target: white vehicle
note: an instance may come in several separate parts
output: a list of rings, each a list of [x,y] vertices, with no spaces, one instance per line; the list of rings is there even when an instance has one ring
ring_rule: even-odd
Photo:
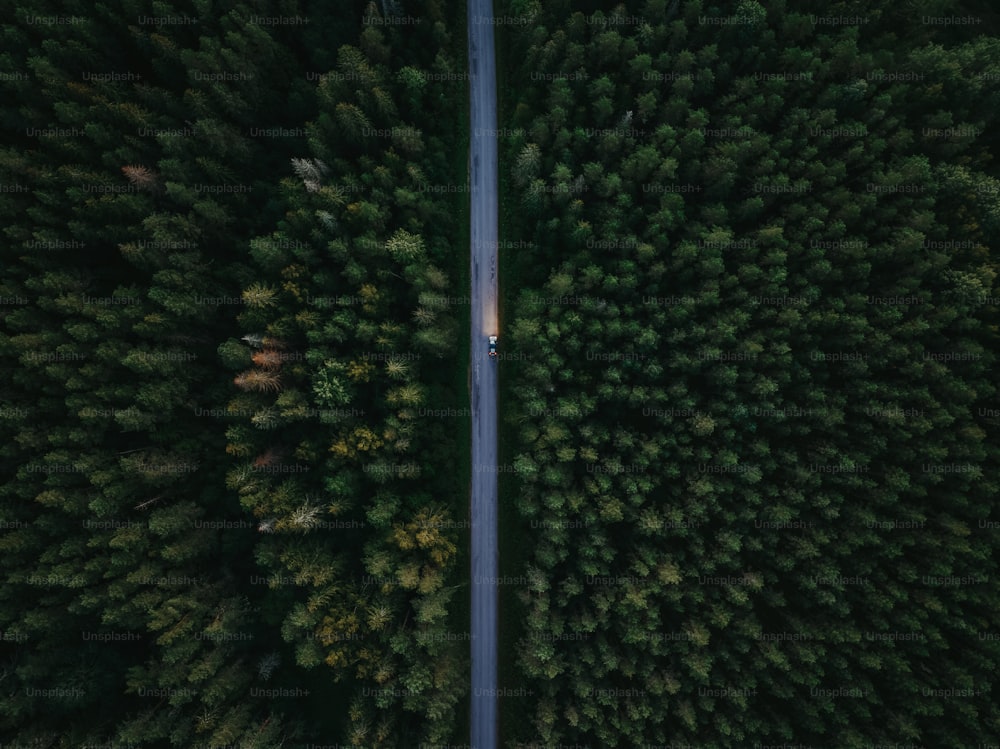
[[[497,358],[497,335],[489,335],[489,342],[488,353],[491,358]]]

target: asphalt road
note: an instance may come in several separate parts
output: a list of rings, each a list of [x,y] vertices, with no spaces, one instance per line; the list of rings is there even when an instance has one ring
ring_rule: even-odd
[[[492,0],[468,0],[470,123],[469,177],[470,181],[471,341],[472,476],[471,497],[471,702],[470,741],[472,749],[494,749],[497,745],[497,591],[498,563],[497,522],[497,361],[488,357],[488,335],[498,334],[498,353],[502,356],[504,339],[498,328],[497,291],[497,153],[496,80]]]

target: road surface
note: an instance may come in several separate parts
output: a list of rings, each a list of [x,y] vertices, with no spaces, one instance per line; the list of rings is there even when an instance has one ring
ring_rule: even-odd
[[[470,93],[470,151],[469,155],[471,267],[471,407],[472,411],[471,562],[471,697],[470,742],[472,749],[495,749],[497,745],[497,596],[498,558],[497,533],[497,362],[488,357],[488,335],[499,334],[497,304],[497,166],[496,83],[492,0],[468,0],[468,18]],[[502,356],[503,336],[499,336],[498,353]]]

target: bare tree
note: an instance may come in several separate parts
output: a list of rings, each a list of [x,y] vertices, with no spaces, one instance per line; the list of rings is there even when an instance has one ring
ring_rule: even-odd
[[[128,165],[122,167],[121,170],[131,184],[140,190],[145,190],[152,193],[159,193],[162,189],[158,181],[158,176],[155,172],[144,166],[138,165]]]

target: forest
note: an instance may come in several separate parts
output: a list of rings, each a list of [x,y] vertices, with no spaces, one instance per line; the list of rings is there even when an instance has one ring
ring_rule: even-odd
[[[448,635],[464,626],[466,475],[449,467],[468,450],[452,420],[426,415],[462,408],[468,396],[455,386],[468,349],[455,343],[467,310],[451,302],[463,294],[463,197],[432,189],[464,180],[465,159],[440,159],[464,127],[464,18],[431,1],[414,13],[387,2],[334,9],[321,2],[182,2],[149,4],[127,0],[26,3],[3,28],[0,181],[4,185],[0,333],[0,551],[4,559],[0,597],[1,742],[7,747],[269,747],[332,743],[390,747],[449,742],[464,734],[468,642]]]
[[[512,471],[501,476],[508,532],[501,554],[503,573],[529,582],[500,592],[508,644],[519,658],[505,685],[529,687],[536,697],[510,705],[502,722],[511,746],[984,746],[1000,736],[1000,707],[991,686],[1000,665],[998,589],[997,253],[1000,183],[995,159],[1000,107],[1000,24],[995,7],[982,3],[733,3],[656,0],[625,5],[510,0],[503,11],[531,22],[509,24],[502,38],[503,184],[501,238],[527,247],[502,258],[506,346],[520,356],[502,371],[503,451]]]
[[[1000,10],[985,2],[639,0],[627,3],[509,0],[495,4],[500,99],[501,495],[500,740],[507,747],[977,746],[1000,743],[1000,706],[991,685],[1000,668],[998,315]],[[296,0],[22,0],[3,22],[0,49],[0,746],[183,749],[467,746],[469,693],[468,100],[465,4]]]

